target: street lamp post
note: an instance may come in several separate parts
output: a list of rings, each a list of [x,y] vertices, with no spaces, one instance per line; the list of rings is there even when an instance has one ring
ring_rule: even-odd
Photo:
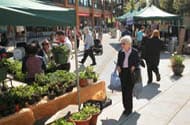
[[[79,75],[78,60],[78,55],[77,42],[76,33],[77,33],[76,29],[77,25],[77,21],[79,21],[79,18],[77,14],[78,10],[78,0],[75,0],[76,14],[76,27],[74,29],[75,45],[74,43],[75,47],[74,45],[75,51],[75,63],[76,71],[77,85],[77,93],[78,97],[77,95],[78,105],[78,111],[80,111],[81,104],[79,103],[81,103],[80,100],[80,92],[79,79]]]

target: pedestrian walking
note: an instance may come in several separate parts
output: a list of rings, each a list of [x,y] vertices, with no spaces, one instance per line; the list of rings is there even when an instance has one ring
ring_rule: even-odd
[[[126,35],[132,36],[132,34],[129,28],[130,27],[126,25],[125,28],[126,29],[122,32],[121,37],[122,37]]]
[[[141,45],[144,33],[145,27],[143,25],[139,31],[138,31],[136,35],[137,43],[138,50],[141,50]]]
[[[93,52],[94,40],[92,34],[89,29],[89,27],[85,27],[84,30],[85,35],[84,44],[84,55],[82,60],[80,61],[79,62],[83,64],[84,64],[88,56],[90,56],[91,60],[92,58],[92,62],[91,66],[96,65],[96,62],[95,57]]]
[[[117,67],[118,73],[119,71],[119,76],[121,81],[122,97],[123,104],[124,108],[124,113],[125,115],[129,115],[131,112],[132,114],[133,104],[132,96],[134,84],[134,71],[138,69],[139,69],[139,58],[138,53],[136,49],[132,48],[132,39],[129,35],[125,35],[127,36],[122,37],[120,41],[121,41],[121,49],[118,54]]]
[[[152,83],[153,78],[152,77],[152,73],[153,71],[156,75],[157,82],[158,81],[160,81],[160,75],[158,67],[160,59],[160,53],[163,43],[160,39],[160,34],[158,30],[154,30],[150,39],[146,41],[146,42],[144,46],[145,47],[144,50],[144,55],[147,66],[148,80],[148,84]]]

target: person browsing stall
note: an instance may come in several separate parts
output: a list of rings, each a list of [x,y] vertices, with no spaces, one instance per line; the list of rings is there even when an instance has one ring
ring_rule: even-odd
[[[60,68],[63,70],[69,71],[71,66],[70,62],[71,58],[72,50],[72,46],[71,42],[68,37],[67,37],[63,31],[57,31],[56,34],[56,39],[58,43],[66,46],[67,48],[68,46],[69,52],[68,60],[66,64],[61,64]]]
[[[25,78],[26,83],[31,84],[33,81],[34,83],[35,77],[35,75],[41,73],[42,73],[46,70],[46,66],[44,61],[42,57],[37,55],[38,49],[36,44],[35,43],[31,43],[33,44],[28,45],[26,51],[27,51],[27,55],[23,58],[22,65],[22,72],[27,74],[26,79]]]

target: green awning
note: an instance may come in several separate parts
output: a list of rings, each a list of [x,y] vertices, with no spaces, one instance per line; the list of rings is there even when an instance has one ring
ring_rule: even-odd
[[[74,26],[77,24],[75,23],[76,19],[75,11],[74,9],[70,9],[58,7],[53,5],[53,3],[49,2],[48,1],[44,2],[37,0],[1,0],[0,3],[0,25],[15,25],[40,26],[47,26],[58,25],[65,26],[69,25]]]
[[[135,10],[132,10],[134,11],[130,11],[121,16],[117,17],[118,20],[123,21],[127,19],[127,17],[132,16],[130,15],[134,15],[139,11]]]

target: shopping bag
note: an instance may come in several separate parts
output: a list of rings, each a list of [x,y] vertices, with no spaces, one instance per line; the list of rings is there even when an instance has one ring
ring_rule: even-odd
[[[138,99],[140,98],[140,94],[142,91],[143,86],[142,82],[141,71],[142,70],[138,69],[134,71],[134,82],[133,95],[135,97]]]
[[[121,82],[118,74],[117,71],[115,71],[111,74],[111,78],[109,87],[112,91],[113,90],[121,91]]]

